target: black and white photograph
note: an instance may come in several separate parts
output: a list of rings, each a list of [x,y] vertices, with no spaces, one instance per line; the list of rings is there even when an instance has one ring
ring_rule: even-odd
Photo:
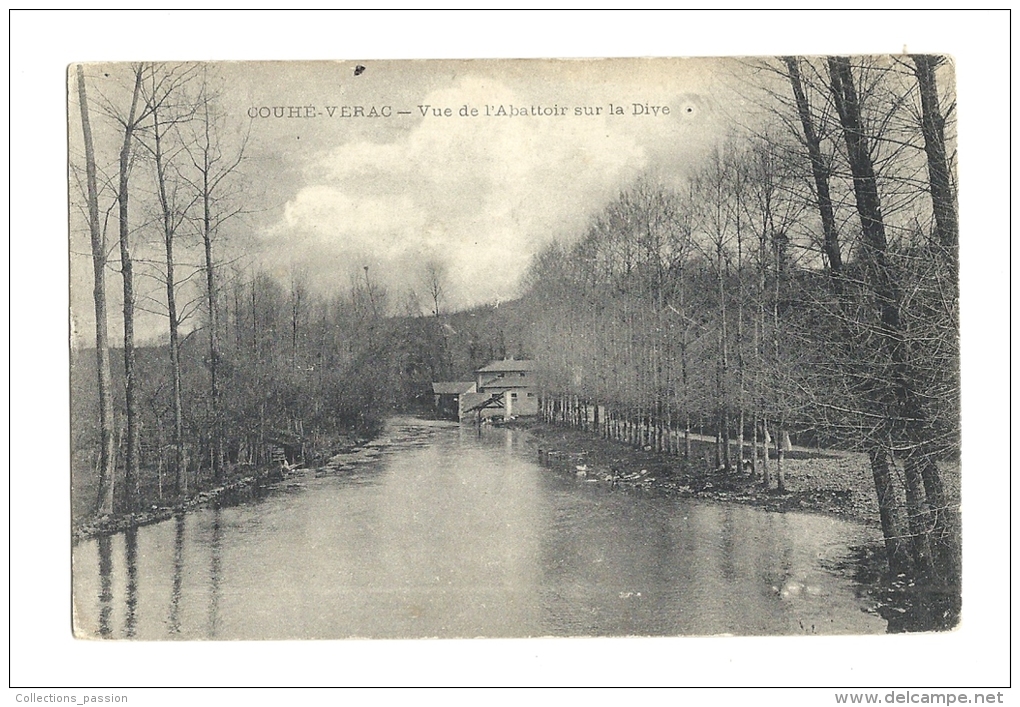
[[[643,692],[650,704],[705,703],[1002,703],[1010,662],[1009,301],[1008,14],[991,12],[847,11],[79,11],[12,13],[9,328],[9,576],[12,697],[18,702],[220,703],[376,699],[351,687],[683,687],[687,692]],[[515,697],[447,692],[451,704]],[[584,692],[597,705],[625,695]]]
[[[944,55],[708,59],[78,64],[69,71],[73,578],[75,635],[85,638],[162,640],[845,634],[952,630],[960,615],[958,232],[954,71]]]

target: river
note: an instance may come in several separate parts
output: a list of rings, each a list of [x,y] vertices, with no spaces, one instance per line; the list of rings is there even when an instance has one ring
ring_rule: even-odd
[[[819,515],[769,512],[750,507],[668,497],[638,489],[614,488],[539,466],[534,440],[524,431],[488,427],[481,430],[440,422],[395,417],[379,439],[357,452],[338,457],[330,469],[298,471],[248,501],[200,510],[130,532],[78,543],[72,551],[75,628],[80,636],[146,639],[287,639],[677,635],[742,635],[884,633],[888,626],[859,596],[852,579],[829,568],[849,554],[848,546],[878,540],[877,532],[865,526]]]

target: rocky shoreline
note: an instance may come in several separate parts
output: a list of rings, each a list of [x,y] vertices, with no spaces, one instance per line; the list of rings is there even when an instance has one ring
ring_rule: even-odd
[[[194,496],[173,505],[165,506],[152,505],[148,510],[131,513],[105,515],[94,518],[74,528],[72,535],[74,542],[115,534],[132,528],[153,524],[210,504],[230,494],[251,490],[262,484],[279,479],[279,467],[264,469],[218,487],[200,492]]]

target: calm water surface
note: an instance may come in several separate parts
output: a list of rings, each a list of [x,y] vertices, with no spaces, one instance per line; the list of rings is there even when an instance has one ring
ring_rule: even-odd
[[[848,554],[847,546],[877,539],[877,533],[863,526],[817,515],[771,513],[747,507],[663,497],[637,490],[613,489],[539,466],[534,443],[525,432],[488,428],[480,434],[468,427],[404,418],[392,420],[383,436],[363,451],[338,458],[330,471],[300,471],[268,489],[261,499],[230,507],[206,509],[113,537],[79,543],[73,550],[75,620],[81,635],[141,639],[246,639],[621,635],[883,633],[887,625],[856,596],[853,580],[825,569]]]

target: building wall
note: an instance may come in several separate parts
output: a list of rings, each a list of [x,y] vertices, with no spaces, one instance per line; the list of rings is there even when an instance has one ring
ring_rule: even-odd
[[[506,395],[515,396],[511,398],[511,415],[516,416],[533,416],[538,414],[538,395],[535,390],[521,389],[515,390],[507,391]]]
[[[509,405],[509,411],[504,408],[483,410],[483,417],[499,417],[510,415],[515,417],[537,415],[539,411],[537,387],[537,374],[533,371],[511,371],[489,372],[478,371],[476,375],[476,388],[479,394],[490,395],[496,393],[504,393],[505,405]]]
[[[490,390],[501,390],[522,387],[534,389],[537,387],[537,378],[534,371],[510,371],[497,373],[477,373],[477,389],[481,392],[483,387]]]
[[[510,416],[529,416],[538,414],[538,395],[536,389],[488,386],[479,392],[488,395],[494,393],[504,393],[504,401],[509,397],[511,409]],[[504,410],[492,411],[486,410],[487,416],[504,415]]]

